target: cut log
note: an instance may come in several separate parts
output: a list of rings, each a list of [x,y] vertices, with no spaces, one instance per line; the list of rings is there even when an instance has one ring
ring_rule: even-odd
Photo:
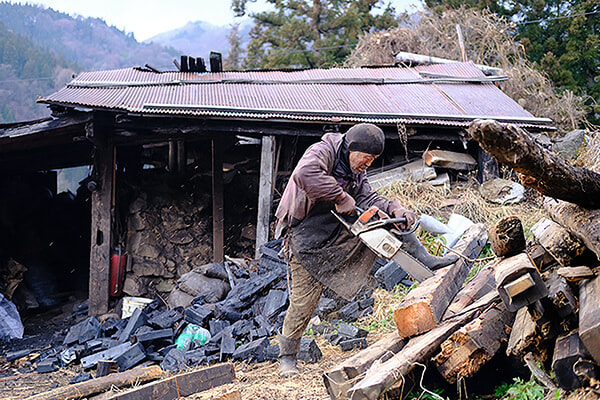
[[[525,306],[517,311],[513,325],[510,334],[506,351],[506,355],[512,355],[522,357],[530,351],[536,352],[540,347],[542,339],[538,331],[537,325]]]
[[[600,330],[600,307],[597,306],[600,304],[600,278],[596,277],[592,279],[582,281],[580,285],[579,296],[580,305],[579,316],[579,335],[581,340],[584,344],[591,355],[597,363],[600,363],[600,336],[598,333]]]
[[[520,254],[500,260],[496,267],[495,277],[496,283],[496,287],[501,298],[509,311],[516,311],[520,308],[541,299],[547,295],[547,288],[535,266],[529,257],[525,252]]]
[[[434,328],[441,320],[448,306],[463,284],[472,264],[469,260],[477,257],[487,242],[487,233],[485,227],[479,223],[468,228],[454,248],[460,254],[467,258],[460,257],[458,261],[451,265],[436,271],[435,275],[422,282],[405,297],[399,306],[394,312],[394,319],[401,337],[406,338],[426,332]]]
[[[369,369],[374,362],[384,362],[401,350],[405,343],[396,330],[362,351],[351,357],[335,368],[323,374],[324,383],[332,400],[343,399],[347,399],[347,392],[355,382],[355,378]]]
[[[71,385],[58,388],[51,391],[42,393],[28,398],[28,400],[51,400],[78,399],[90,396],[107,390],[113,387],[120,387],[129,386],[138,383],[142,383],[157,379],[163,376],[164,372],[159,366],[149,366],[151,367],[138,368],[123,372],[111,374],[106,376]]]
[[[565,390],[572,390],[581,386],[580,378],[576,375],[573,369],[574,364],[578,361],[589,357],[585,348],[579,337],[578,332],[572,332],[570,334],[558,337],[555,345],[552,366],[552,371],[554,372],[558,385]]]
[[[469,132],[474,139],[478,141],[481,147],[492,155],[501,163],[511,168],[520,174],[521,181],[526,185],[532,187],[545,195],[560,199],[589,208],[600,208],[600,174],[584,168],[575,167],[556,154],[545,149],[540,145],[526,132],[515,125],[500,123],[494,120],[484,120],[478,119],[470,123]]]
[[[578,282],[584,279],[589,279],[594,278],[595,274],[593,270],[586,266],[578,266],[576,267],[563,267],[557,269],[557,274],[563,277],[570,282]]]
[[[429,358],[438,348],[440,344],[465,323],[472,318],[473,313],[467,313],[451,320],[420,336],[411,339],[403,349],[386,362],[381,363],[377,362],[373,364],[366,374],[365,378],[348,390],[348,397],[353,400],[375,400],[389,388],[411,371],[416,362],[426,362]]]
[[[576,258],[582,255],[585,251],[585,247],[581,241],[569,233],[565,228],[553,221],[547,218],[542,218],[531,228],[531,232],[537,240],[558,262],[562,266],[570,266]]]
[[[573,204],[562,201],[558,201],[547,198],[544,201],[544,206],[553,220],[557,222],[568,230],[572,234],[583,242],[587,248],[593,252],[599,260],[600,258],[600,209],[586,209]]]
[[[498,305],[487,310],[480,316],[467,324],[454,333],[445,341],[441,345],[441,352],[432,359],[435,363],[440,374],[450,383],[454,383],[459,379],[473,376],[478,370],[494,356],[501,346],[502,342],[508,338],[509,331],[514,319],[514,313],[507,310],[503,303],[499,303]]]
[[[464,310],[468,306],[472,304],[484,295],[495,290],[495,280],[494,276],[495,272],[495,268],[498,261],[494,260],[483,267],[472,280],[467,283],[464,288],[459,291],[447,309],[443,317],[444,320],[451,318]]]
[[[105,400],[172,400],[177,399],[232,382],[235,378],[235,372],[232,364],[221,364],[182,374],[177,375],[141,386],[137,388],[110,396]]]
[[[514,216],[504,218],[499,221],[489,230],[488,234],[491,246],[496,256],[501,257],[510,256],[524,251],[526,247],[526,243],[522,224],[519,218]]]
[[[433,165],[438,167],[458,170],[463,171],[470,171],[476,169],[477,165],[477,161],[472,156],[468,154],[442,150],[428,150],[423,153],[422,158],[429,167]]]

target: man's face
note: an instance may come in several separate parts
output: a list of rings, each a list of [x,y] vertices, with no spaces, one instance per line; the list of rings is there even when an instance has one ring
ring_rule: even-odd
[[[350,167],[353,173],[357,174],[362,172],[366,170],[378,156],[365,153],[357,151],[349,151],[349,159]]]

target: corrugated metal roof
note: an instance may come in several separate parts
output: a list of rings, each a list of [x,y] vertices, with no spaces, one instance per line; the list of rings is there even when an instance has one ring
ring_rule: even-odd
[[[474,118],[492,118],[529,127],[549,127],[553,122],[544,118],[536,118],[507,96],[476,67],[471,63],[452,63],[409,68],[335,69],[318,69],[286,72],[278,71],[223,72],[215,73],[173,72],[158,73],[132,68],[106,71],[84,72],[62,89],[38,101],[50,104],[142,114],[197,116],[225,119],[237,118],[344,122],[406,123],[420,125],[466,126]]]

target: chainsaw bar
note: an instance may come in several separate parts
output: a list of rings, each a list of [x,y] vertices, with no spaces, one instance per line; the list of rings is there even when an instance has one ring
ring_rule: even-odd
[[[402,242],[388,231],[382,228],[378,228],[358,234],[358,236],[365,245],[366,245],[379,256],[387,260],[393,260],[397,264],[414,279],[420,282],[434,275],[434,274],[429,268],[402,249]]]

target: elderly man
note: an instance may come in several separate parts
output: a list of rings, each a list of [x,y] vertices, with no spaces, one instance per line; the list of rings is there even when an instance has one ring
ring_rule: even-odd
[[[365,171],[383,151],[385,140],[383,131],[375,125],[363,123],[351,127],[345,134],[326,133],[319,142],[309,147],[302,157],[291,176],[276,213],[277,221],[276,236],[286,233],[286,251],[291,271],[292,288],[290,302],[279,337],[280,355],[280,374],[287,377],[297,374],[297,356],[301,337],[315,310],[324,288],[328,287],[349,301],[362,286],[377,256],[345,229],[329,211],[335,209],[338,213],[348,215],[354,213],[357,206],[366,209],[373,205],[394,217],[405,217],[407,222],[399,226],[406,231],[416,220],[415,213],[404,208],[397,200],[391,201],[381,197],[369,186]],[[402,238],[405,243],[405,250],[433,269],[455,262],[457,256],[435,257],[426,251],[413,233]]]

